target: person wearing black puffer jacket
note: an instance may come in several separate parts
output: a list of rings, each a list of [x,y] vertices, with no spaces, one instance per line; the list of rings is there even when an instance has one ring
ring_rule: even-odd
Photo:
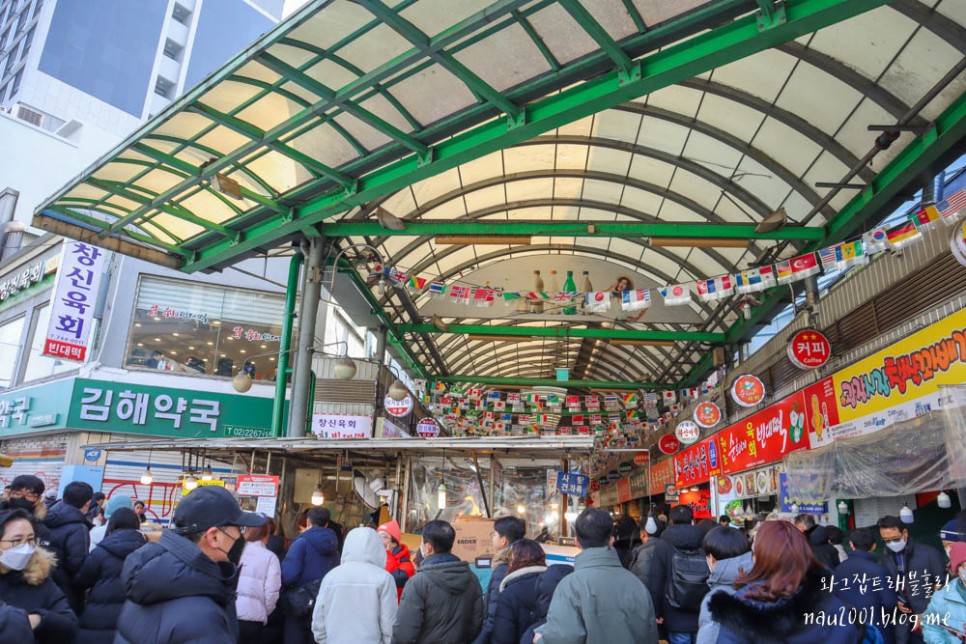
[[[672,607],[669,595],[674,579],[676,554],[679,561],[686,556],[695,561],[699,558],[705,562],[702,544],[705,532],[693,525],[693,511],[689,506],[679,505],[670,509],[668,513],[669,524],[656,541],[649,563],[640,572],[635,571],[650,593],[658,620],[663,619],[663,626],[667,633],[667,640],[672,644],[690,643],[694,642],[698,628],[699,617],[702,600],[707,591],[706,576],[703,588],[695,592],[688,605]]]
[[[816,558],[830,571],[835,569],[841,563],[837,550],[828,540],[828,532],[824,526],[817,525],[814,516],[807,514],[800,514],[794,518],[794,526],[807,537]]]
[[[521,641],[532,641],[532,630],[544,622],[556,584],[568,573],[572,571],[572,567],[560,565],[547,569],[545,554],[540,544],[530,539],[520,539],[510,546],[511,558],[506,575],[501,583],[491,639],[492,644],[516,644]],[[531,631],[529,640],[524,634]]]
[[[94,490],[88,483],[76,481],[68,484],[64,490],[63,498],[49,509],[44,523],[49,530],[50,549],[56,557],[57,565],[52,574],[53,580],[63,591],[75,613],[80,614],[83,608],[83,595],[74,588],[72,580],[80,569],[90,551],[90,539],[89,532],[93,525],[88,521],[86,514],[93,497]]]
[[[159,542],[145,545],[128,556],[122,569],[121,578],[127,598],[117,622],[116,644],[232,644],[238,641],[239,626],[235,606],[238,566],[245,544],[241,533],[246,528],[264,525],[264,516],[242,511],[231,492],[222,487],[205,486],[196,488],[180,501],[174,512],[174,529],[163,530]]]
[[[111,644],[114,640],[118,618],[126,598],[124,588],[120,580],[123,564],[129,555],[146,543],[146,538],[138,530],[140,522],[133,510],[128,508],[119,508],[113,512],[107,526],[106,535],[85,561],[73,582],[80,592],[88,591],[84,610],[80,618],[80,630],[74,644]]]

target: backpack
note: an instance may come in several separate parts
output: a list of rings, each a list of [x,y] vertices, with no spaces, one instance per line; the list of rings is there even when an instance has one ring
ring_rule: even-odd
[[[674,549],[666,594],[666,601],[670,607],[683,611],[695,613],[699,612],[702,600],[709,590],[707,583],[710,573],[706,557],[699,549],[689,550]]]

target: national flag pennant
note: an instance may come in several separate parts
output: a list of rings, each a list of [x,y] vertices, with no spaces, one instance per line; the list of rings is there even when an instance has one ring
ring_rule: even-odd
[[[638,411],[633,409],[630,409],[625,411],[625,415],[627,419],[637,419],[638,415]]]
[[[941,215],[936,205],[930,204],[926,204],[919,210],[908,217],[917,229],[921,229],[939,220]]]
[[[410,290],[417,291],[422,291],[427,283],[426,279],[415,276],[411,276],[408,280],[407,285]]]
[[[546,394],[546,402],[551,405],[561,404],[561,400],[559,394]]]
[[[499,411],[501,412],[505,410],[506,406],[506,402],[498,399],[493,402],[493,406],[495,411]]]
[[[912,242],[917,241],[923,237],[917,228],[913,223],[909,222],[887,233],[887,237],[890,245],[894,248],[898,249]]]
[[[691,293],[687,286],[680,284],[675,285],[669,285],[661,289],[660,292],[666,306],[677,306],[691,303]]]
[[[517,419],[517,423],[521,425],[529,425],[531,422],[530,416],[525,414],[520,414]]]
[[[467,398],[474,400],[480,400],[483,394],[482,388],[470,388],[467,393]]]
[[[434,298],[443,296],[446,292],[447,289],[445,283],[437,281],[434,281],[429,283],[427,290],[427,294],[428,294],[430,298]]]
[[[492,390],[486,393],[486,398],[488,402],[493,402],[501,398],[501,392],[496,390]]]
[[[734,288],[731,274],[718,277],[706,280],[697,280],[696,285],[699,298],[703,301],[710,301],[720,299],[729,295],[733,292]]]
[[[676,414],[680,412],[683,408],[683,405],[679,403],[675,403],[675,404],[670,405],[669,410],[672,414]]]
[[[512,415],[511,413],[503,412],[499,417],[499,419],[503,422],[510,424],[512,423]]]
[[[777,274],[777,282],[780,284],[785,284],[791,282],[793,275],[791,267],[791,260],[784,260],[776,264],[775,267]]]
[[[676,393],[672,390],[666,390],[662,392],[661,400],[665,404],[672,404],[676,402],[677,398]]]
[[[651,297],[649,289],[636,289],[622,292],[621,297],[621,307],[623,311],[635,311],[647,309],[651,306]]]
[[[453,384],[449,390],[451,394],[458,395],[463,395],[463,386],[459,384]]]
[[[437,381],[433,383],[433,393],[444,393],[447,389],[446,383]]]
[[[540,396],[541,395],[533,393],[529,393],[525,395],[525,401],[531,404],[539,402]]]
[[[521,402],[521,393],[508,393],[506,399],[508,404],[515,405]]]
[[[545,300],[549,299],[549,295],[544,292],[527,292],[526,297],[531,300]]]
[[[581,410],[581,406],[580,397],[576,395],[568,395],[566,398],[566,404],[568,411],[575,412]]]
[[[452,285],[449,290],[449,296],[452,300],[463,303],[467,303],[470,298],[470,287],[468,286]]]
[[[584,303],[584,310],[588,313],[602,313],[611,310],[611,298],[609,293],[604,291],[590,292],[585,294]]]
[[[564,291],[553,294],[552,299],[558,302],[570,302],[582,294],[570,291]]]
[[[589,417],[589,424],[594,425],[599,425],[603,422],[601,414],[591,414]]]
[[[844,268],[851,265],[858,264],[863,264],[868,262],[868,257],[865,252],[862,240],[856,240],[849,242],[844,242],[838,245],[837,250],[837,257],[840,267]]]
[[[962,188],[949,194],[940,202],[935,205],[943,218],[944,223],[950,224],[955,223],[958,214],[966,208],[966,188]]]
[[[646,417],[650,420],[656,420],[661,416],[656,408],[646,408]]]
[[[504,302],[507,306],[511,306],[518,300],[522,299],[522,294],[518,292],[503,291],[502,295]]]
[[[625,408],[630,407],[636,407],[638,404],[638,397],[636,393],[628,393],[623,395],[623,401]]]
[[[862,241],[864,251],[867,256],[877,252],[883,251],[889,249],[889,242],[887,233],[885,228],[877,228],[863,234]]]
[[[617,409],[618,405],[618,399],[616,394],[605,394],[603,399],[603,403],[604,409],[609,411]]]
[[[408,276],[404,273],[392,267],[385,267],[383,270],[383,274],[392,284],[400,284],[408,282]]]
[[[499,433],[507,433],[507,424],[503,422],[496,422],[493,427],[493,431]]]
[[[596,395],[587,395],[584,399],[586,410],[592,412],[600,410],[600,398]]]
[[[784,284],[799,281],[817,273],[821,271],[816,253],[807,253],[778,264],[777,266],[779,273],[778,282]]]
[[[585,415],[573,415],[571,418],[571,425],[582,425],[585,421]]]
[[[476,288],[473,294],[473,305],[482,308],[492,307],[495,299],[495,290],[488,288]]]
[[[838,263],[837,254],[838,244],[823,248],[818,251],[821,262],[824,270],[830,270],[838,268]]]

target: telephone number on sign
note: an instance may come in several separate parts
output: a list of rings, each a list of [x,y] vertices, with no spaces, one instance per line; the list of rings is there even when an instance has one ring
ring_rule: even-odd
[[[225,426],[225,435],[230,437],[253,438],[271,437],[271,430],[263,428],[244,427],[234,426]]]

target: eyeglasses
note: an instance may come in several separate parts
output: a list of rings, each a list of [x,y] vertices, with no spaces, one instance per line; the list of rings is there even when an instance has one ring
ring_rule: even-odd
[[[242,536],[246,535],[247,527],[245,526],[224,526],[222,527],[218,527],[218,530],[231,537],[232,535],[229,534],[226,529],[229,527],[236,527],[239,531],[239,535]]]
[[[31,537],[15,539],[0,539],[0,543],[11,544],[13,545],[10,547],[18,547],[26,543],[32,545],[36,545],[36,541],[35,537],[31,536]]]
[[[18,490],[16,491],[11,491],[9,494],[9,498],[23,498],[27,500],[32,502],[36,502],[40,497],[40,495],[26,490]]]
[[[885,538],[882,539],[884,543],[888,544],[889,543],[897,543],[903,540],[905,536],[899,536],[891,539]]]

